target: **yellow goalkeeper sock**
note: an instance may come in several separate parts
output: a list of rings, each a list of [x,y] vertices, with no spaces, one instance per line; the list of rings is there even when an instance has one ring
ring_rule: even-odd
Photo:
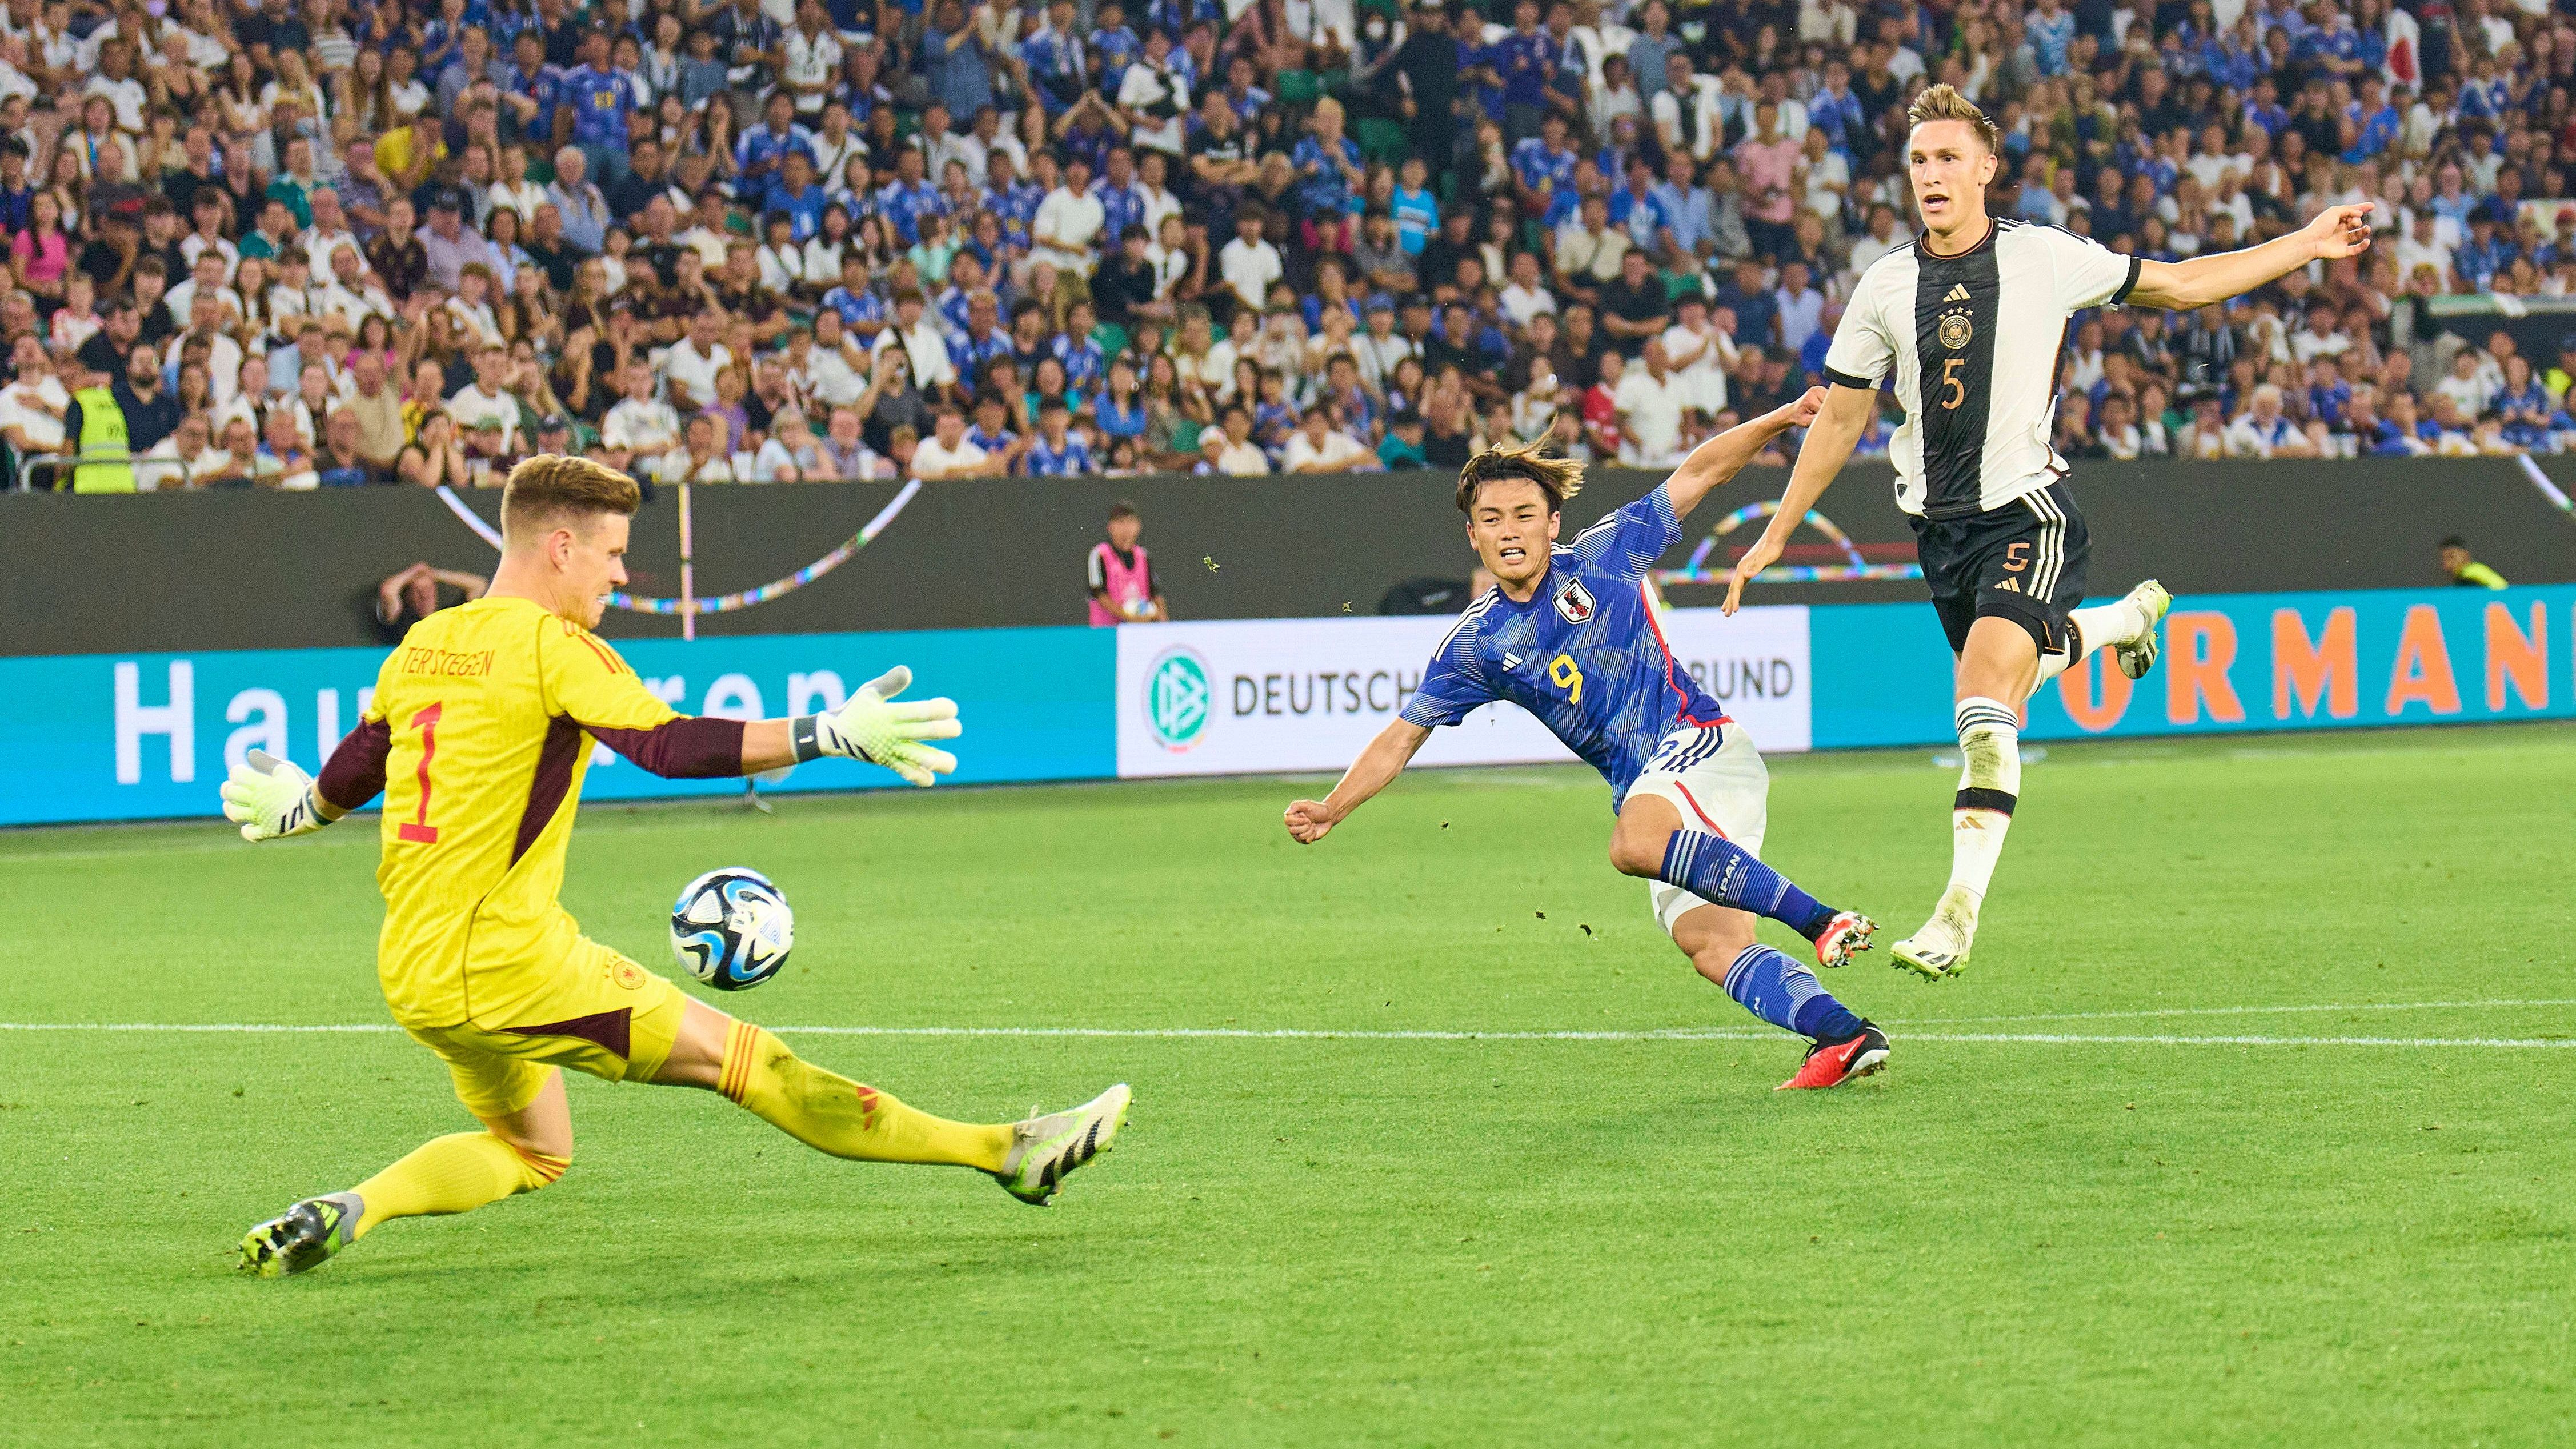
[[[813,1148],[846,1159],[907,1163],[964,1165],[995,1173],[1002,1171],[1012,1140],[1011,1126],[956,1123],[919,1112],[887,1094],[802,1061],[771,1032],[738,1020],[729,1029],[719,1083],[721,1094]]]
[[[519,1149],[488,1132],[452,1134],[432,1140],[354,1189],[364,1206],[352,1236],[361,1236],[388,1218],[463,1213],[519,1192],[541,1188],[559,1179],[570,1160]]]

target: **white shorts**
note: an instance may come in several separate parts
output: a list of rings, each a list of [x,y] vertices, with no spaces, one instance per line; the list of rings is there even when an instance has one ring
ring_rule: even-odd
[[[1681,814],[1683,828],[1714,832],[1758,859],[1767,826],[1767,768],[1744,726],[1731,721],[1718,727],[1685,726],[1667,735],[1626,796],[1650,795],[1670,802]],[[1682,916],[1699,907],[1715,904],[1676,885],[1649,880],[1650,907],[1668,935]]]

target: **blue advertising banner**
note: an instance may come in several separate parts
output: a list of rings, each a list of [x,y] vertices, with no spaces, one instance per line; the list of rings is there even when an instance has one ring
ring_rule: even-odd
[[[366,708],[385,650],[365,648],[0,658],[0,825],[218,815],[217,787],[235,762],[257,747],[313,770]],[[836,708],[850,691],[899,662],[915,671],[910,695],[955,697],[966,725],[955,783],[984,783],[1108,777],[1115,775],[1115,631],[1079,627],[723,637],[696,641],[628,641],[620,652],[659,696],[684,712],[751,719]],[[659,779],[600,748],[585,786],[585,798],[610,800],[737,793],[739,781]],[[765,787],[788,791],[897,787],[889,773],[852,762],[826,759],[805,764]]]
[[[2133,684],[2102,654],[2042,689],[2029,705],[2025,738],[2049,740],[2576,717],[2576,584],[2509,589],[2215,595],[2180,599],[2165,623],[2166,648],[2155,672]],[[217,787],[234,762],[259,747],[313,770],[366,706],[383,650],[332,649],[0,658],[0,825],[217,815]],[[897,662],[915,669],[915,694],[956,697],[967,725],[956,783],[996,783],[1117,777],[1119,629],[1035,628],[733,637],[624,643],[622,653],[660,696],[684,712],[750,719],[835,708],[849,691]],[[1950,656],[1925,604],[1816,606],[1805,610],[1812,687],[1803,692],[1816,750],[1938,744],[1952,740]],[[604,800],[719,795],[742,789],[735,781],[664,781],[599,750],[585,796]],[[784,792],[884,788],[896,783],[885,772],[843,761],[815,761],[766,786]]]
[[[2553,585],[2502,590],[2462,589],[2216,595],[2178,599],[2164,626],[2165,648],[2155,671],[2134,684],[2119,673],[2104,650],[2037,693],[2028,709],[2024,737],[2038,740],[2505,721],[2576,716],[2576,586]],[[1811,614],[1816,749],[1940,743],[1951,740],[1951,657],[1927,604],[1818,607]]]

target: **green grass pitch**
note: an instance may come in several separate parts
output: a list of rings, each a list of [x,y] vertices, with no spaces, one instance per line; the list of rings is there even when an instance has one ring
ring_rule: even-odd
[[[966,1172],[844,1164],[810,1153],[711,1095],[574,1081],[579,1156],[561,1185],[463,1217],[395,1223],[311,1276],[265,1283],[229,1271],[238,1235],[297,1196],[345,1187],[429,1136],[468,1125],[435,1061],[397,1034],[0,1030],[0,1442],[35,1444],[1514,1444],[2565,1444],[2576,1438],[2576,1051],[2567,878],[2576,735],[2561,727],[2058,748],[2035,766],[1969,977],[1929,987],[1868,958],[1829,983],[1896,1036],[1890,1072],[1842,1093],[1774,1095],[1799,1053],[1693,975],[1606,859],[1603,787],[1576,768],[1415,774],[1317,848],[1287,842],[1278,811],[1312,781],[1241,781],[786,799],[772,818],[721,805],[584,810],[566,900],[591,933],[662,966],[661,911],[699,870],[741,862],[772,873],[800,912],[800,946],[780,981],[724,1003],[775,1026],[1597,1031],[1585,1039],[790,1035],[803,1052],[937,1112],[998,1120],[1130,1080],[1138,1103],[1121,1146],[1038,1212]],[[0,835],[9,1023],[377,1023],[373,822],[254,851],[215,824]],[[1904,931],[1928,908],[1946,869],[1948,776],[1914,753],[1775,760],[1769,856],[1803,884]]]

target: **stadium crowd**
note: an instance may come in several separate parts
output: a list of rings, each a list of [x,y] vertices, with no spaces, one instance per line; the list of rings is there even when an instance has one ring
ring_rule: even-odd
[[[1991,207],[2165,259],[2259,241],[2331,203],[2377,199],[2371,252],[2191,316],[2106,308],[2068,329],[2056,439],[2068,457],[2389,455],[2561,449],[2576,337],[2553,359],[2445,334],[2436,312],[2446,294],[2576,295],[2576,17],[2541,0],[1866,0],[1494,0],[1485,8],[1373,0],[928,0],[608,0],[7,0],[0,14],[0,211],[12,272],[0,305],[0,433],[24,482],[87,489],[495,482],[516,455],[579,450],[648,479],[710,482],[1195,470],[1233,475],[1458,464],[1490,441],[1554,430],[1571,452],[1652,467],[1811,382],[1857,272],[1910,237],[1903,112],[1921,85],[1946,79],[1996,116],[2006,143]]]

